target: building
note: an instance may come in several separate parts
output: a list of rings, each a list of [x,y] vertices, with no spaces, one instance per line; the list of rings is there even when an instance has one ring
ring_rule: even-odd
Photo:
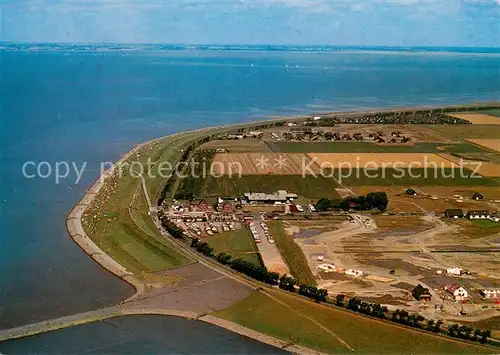
[[[263,132],[261,131],[251,131],[247,134],[250,136],[254,138],[260,138],[263,134]]]
[[[463,218],[464,216],[463,210],[461,209],[446,209],[444,214],[446,218]]]
[[[325,263],[317,266],[317,268],[323,271],[329,273],[327,272],[332,272],[336,271],[336,269],[335,265],[326,263]]]
[[[424,288],[421,284],[419,284],[412,290],[412,294],[415,299],[419,301],[430,301],[432,297],[428,288]]]
[[[285,190],[279,190],[275,193],[253,193],[249,192],[244,194],[243,198],[246,203],[262,203],[267,204],[284,203],[290,200],[297,199],[297,194],[289,193]]]
[[[448,268],[446,271],[447,274],[450,275],[460,276],[465,273],[465,270],[461,268],[455,267],[451,267],[453,268]]]
[[[463,301],[467,299],[468,297],[468,291],[463,287],[458,284],[452,284],[444,286],[444,290],[447,295],[452,298],[456,301]]]
[[[207,201],[203,200],[192,200],[190,203],[190,210],[193,212],[205,212],[209,210],[210,208],[210,206]]]
[[[356,277],[360,277],[363,276],[363,271],[359,270],[351,269],[349,269],[345,271],[345,275],[350,276]]]
[[[489,221],[490,220],[494,222],[500,222],[500,214],[498,213],[491,213],[489,217]]]
[[[490,212],[485,210],[469,210],[466,215],[468,219],[488,219],[490,216]]]
[[[408,195],[412,196],[416,196],[417,194],[417,192],[413,189],[409,188],[404,192]]]
[[[490,299],[500,299],[500,288],[487,288],[480,291],[480,295],[485,298]]]

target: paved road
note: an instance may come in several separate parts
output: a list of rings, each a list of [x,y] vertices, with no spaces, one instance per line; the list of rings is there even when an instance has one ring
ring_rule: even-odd
[[[257,215],[254,220],[254,226],[261,239],[261,243],[257,243],[258,249],[261,254],[262,258],[267,269],[271,271],[277,272],[280,274],[290,274],[289,269],[282,256],[277,248],[276,244],[269,243],[268,239],[260,223],[263,221],[260,215]]]

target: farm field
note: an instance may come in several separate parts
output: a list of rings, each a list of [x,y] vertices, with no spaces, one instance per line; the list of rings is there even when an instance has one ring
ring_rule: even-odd
[[[270,149],[276,152],[289,153],[382,153],[438,153],[443,151],[453,153],[475,153],[486,152],[488,151],[476,145],[465,142],[456,143],[458,142],[448,143],[440,142],[412,143],[393,145],[381,145],[370,142],[365,142],[326,141],[322,142],[268,142]]]
[[[408,186],[360,186],[351,188],[354,192],[361,195],[365,195],[370,192],[377,191],[386,192],[389,199],[388,212],[395,212],[416,213],[424,210],[429,212],[436,211],[443,211],[447,209],[459,208],[467,210],[472,209],[479,210],[492,209],[487,203],[482,201],[475,201],[470,199],[474,192],[481,192],[484,196],[485,200],[492,199],[496,196],[500,196],[500,189],[488,187],[457,187],[415,186],[410,187],[418,192],[419,196],[409,196],[404,193]],[[452,195],[459,195],[464,198],[463,202],[457,202],[457,198]],[[439,199],[431,199],[431,195],[436,197]]]
[[[492,353],[495,349],[473,344],[464,343],[443,337],[410,329],[364,317],[343,310],[314,303],[300,298],[266,289],[266,293],[256,292],[228,309],[214,313],[214,315],[287,341],[292,340],[296,343],[327,353],[390,354],[467,354]]]
[[[492,150],[500,152],[500,138],[499,140],[497,135],[497,139],[466,139],[469,141]]]
[[[500,109],[486,109],[488,110],[483,110],[479,111],[480,113],[485,114],[491,116],[500,117]]]
[[[318,199],[324,197],[337,198],[339,197],[335,189],[339,187],[335,179],[320,176],[306,175],[304,178],[299,175],[244,175],[240,177],[234,177],[224,176],[219,178],[211,177],[207,177],[201,184],[200,196],[205,197],[234,196],[238,196],[250,191],[274,192],[280,189],[295,193],[305,198],[312,199]]]
[[[245,175],[260,175],[264,174],[275,175],[301,175],[303,171],[303,166],[307,166],[309,162],[309,158],[303,154],[298,153],[294,154],[258,153],[226,153],[215,155],[212,162],[215,175],[229,175],[236,176],[240,174]],[[312,171],[319,172],[319,168],[314,165],[310,166]]]
[[[451,114],[451,116],[467,120],[469,121],[473,124],[500,124],[500,120],[499,117],[495,117],[495,116],[483,113],[467,113],[463,112],[465,113],[455,113]]]
[[[271,152],[268,146],[264,141],[252,139],[245,139],[243,140],[216,140],[210,141],[202,145],[197,149],[224,149],[229,152]]]
[[[224,252],[230,255],[234,258],[241,258],[257,265],[261,265],[260,259],[258,255],[258,250],[247,227],[243,225],[241,228],[235,231],[231,231],[210,235],[207,237],[207,241],[214,250],[215,255]]]
[[[356,186],[390,186],[390,185],[407,187],[410,186],[499,186],[500,182],[488,177],[474,178],[469,177],[471,172],[464,169],[456,168],[430,169],[417,168],[413,169],[397,169],[387,168],[385,169],[372,170],[354,169],[350,171],[347,169],[337,169],[329,173],[333,175],[342,185],[355,187]]]
[[[424,127],[430,130],[438,133],[449,140],[454,141],[462,139],[498,139],[500,136],[500,125],[469,125],[425,125]]]
[[[456,164],[435,154],[419,153],[360,153],[356,154],[344,153],[307,153],[308,157],[312,160],[318,163],[321,167],[330,169],[349,168],[365,168],[369,169],[389,167],[407,167],[432,168],[436,167],[441,168],[453,168],[458,166]]]
[[[282,222],[280,221],[273,221],[269,223],[269,228],[272,236],[276,243],[276,245],[289,269],[293,277],[297,280],[298,284],[316,285],[316,281],[309,267],[305,256],[299,246],[294,242],[293,238],[285,233]]]
[[[462,165],[467,168],[477,171],[480,175],[488,177],[500,177],[500,163],[495,163],[486,161],[482,161],[487,158],[480,155],[479,156],[480,161],[476,162],[472,161],[461,155],[459,156],[447,154],[438,154],[442,157],[453,162],[458,165]]]

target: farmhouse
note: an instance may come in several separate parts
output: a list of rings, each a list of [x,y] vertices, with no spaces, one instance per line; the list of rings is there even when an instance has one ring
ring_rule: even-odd
[[[250,134],[248,135],[254,138],[258,138],[262,136],[263,134],[263,132],[261,131],[251,131],[247,134]]]
[[[413,189],[409,188],[404,192],[408,195],[412,196],[416,196],[417,194],[417,192]]]
[[[444,286],[444,290],[447,295],[451,297],[456,301],[462,301],[467,299],[468,297],[468,291],[463,287],[458,284],[452,284]]]
[[[485,210],[471,210],[469,211],[468,211],[467,215],[466,215],[468,219],[488,219],[490,215],[490,212]]]
[[[464,216],[462,209],[446,209],[444,215],[445,213],[445,217],[450,218],[463,218]]]
[[[299,196],[293,193],[289,193],[285,190],[279,190],[275,193],[251,193],[253,192],[244,193],[244,201],[248,203],[268,203],[266,204],[273,203],[283,203],[289,200],[295,199]]]
[[[480,295],[485,298],[490,299],[499,299],[500,297],[500,288],[485,288],[480,291]]]
[[[428,288],[424,288],[421,284],[419,284],[412,290],[412,294],[415,299],[421,301],[421,300],[426,301],[432,300],[431,299],[432,297]]]
[[[500,214],[498,213],[491,213],[489,217],[489,221],[490,220],[494,222],[500,222]]]
[[[446,271],[447,274],[450,275],[460,276],[465,273],[465,270],[461,268],[455,267],[451,267],[453,268],[448,268]]]

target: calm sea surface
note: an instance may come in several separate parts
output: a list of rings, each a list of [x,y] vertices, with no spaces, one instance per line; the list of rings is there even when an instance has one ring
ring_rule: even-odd
[[[349,109],[412,105],[436,105],[500,99],[500,59],[499,55],[428,54],[320,53],[245,51],[193,51],[128,52],[0,51],[0,329],[87,310],[116,302],[132,294],[133,289],[101,269],[72,242],[65,230],[65,215],[97,176],[100,162],[116,160],[135,144],[151,138],[198,127],[257,119],[267,115],[286,115]],[[27,179],[22,176],[22,166],[26,161],[47,162],[41,171],[45,175],[59,160],[87,167],[79,183],[75,184],[76,172],[72,172],[56,185],[54,177]]]

